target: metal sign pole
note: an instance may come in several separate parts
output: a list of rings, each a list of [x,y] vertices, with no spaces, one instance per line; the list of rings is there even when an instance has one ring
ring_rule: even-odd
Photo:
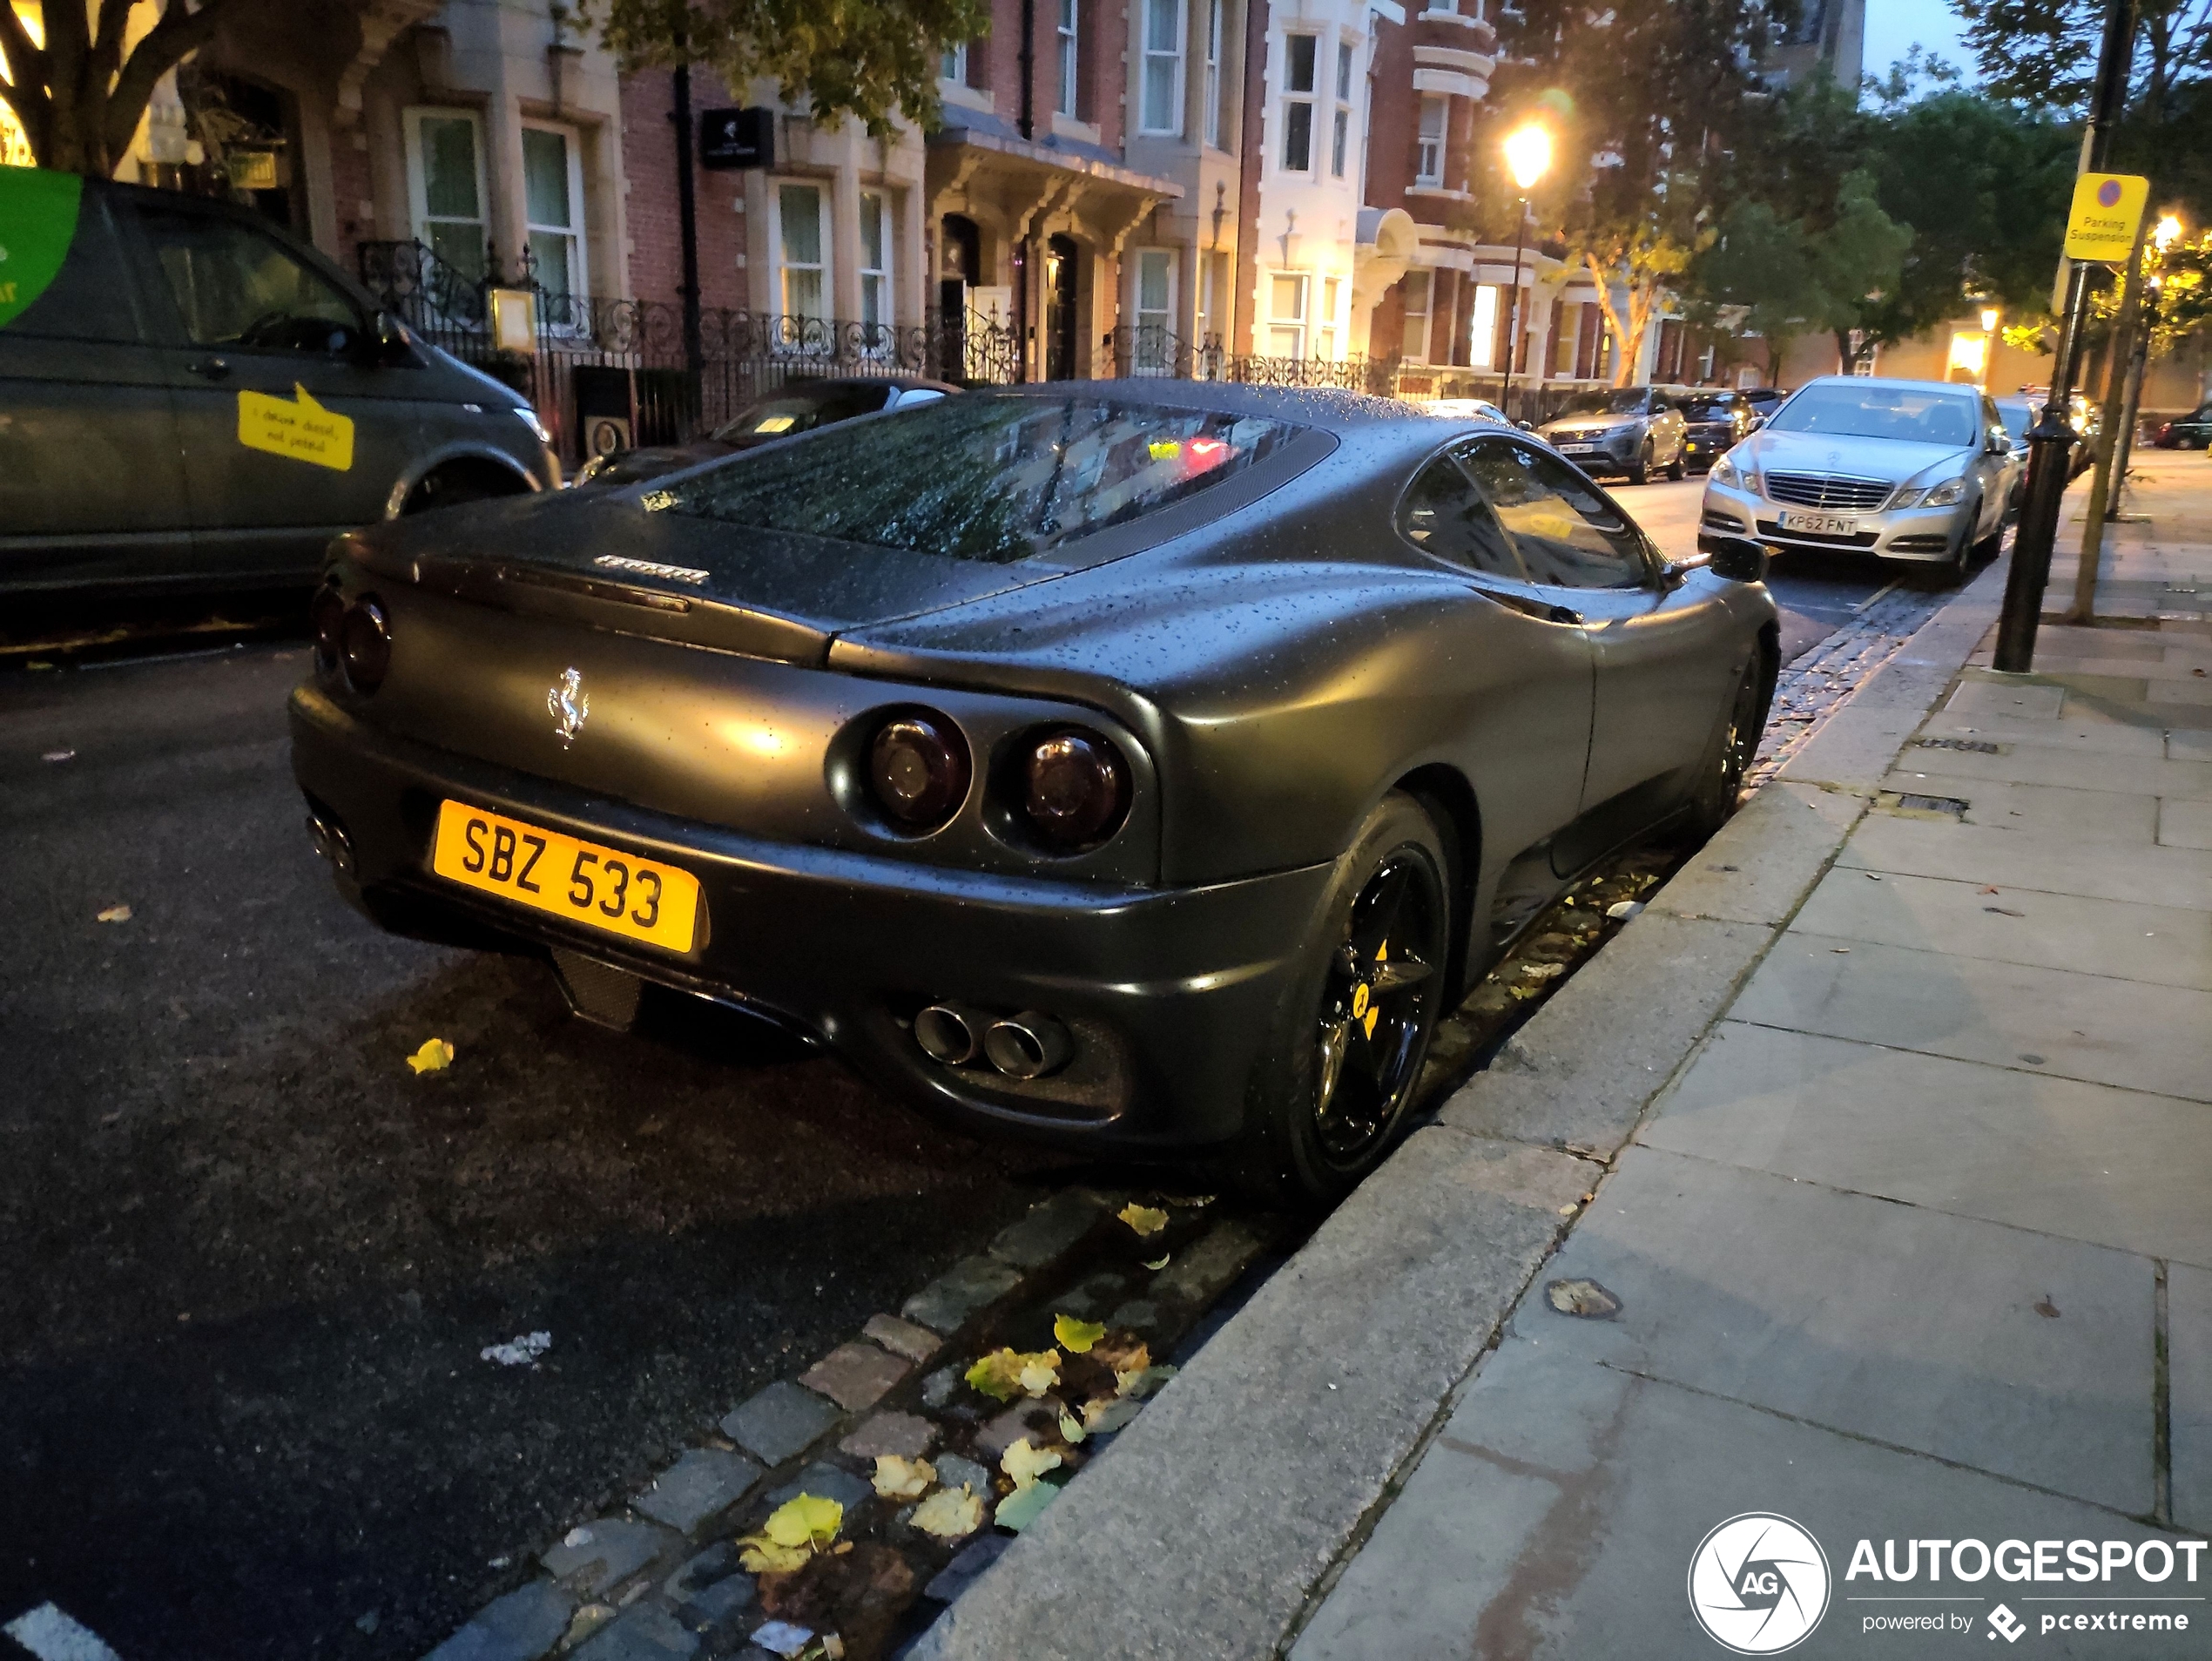
[[[2040,420],[2027,432],[2030,457],[2022,513],[2013,551],[1994,656],[1994,667],[2001,672],[2025,673],[2032,668],[2036,635],[2067,476],[2067,461],[2078,437],[2068,421],[2070,400],[2078,368],[2087,301],[2086,271],[2078,260],[2072,267],[2052,386]],[[2102,173],[2114,121],[2124,97],[2134,31],[2133,0],[2109,0],[2080,171]]]

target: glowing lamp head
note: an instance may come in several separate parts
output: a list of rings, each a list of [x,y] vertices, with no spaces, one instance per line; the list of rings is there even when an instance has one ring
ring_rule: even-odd
[[[1507,168],[1518,188],[1525,192],[1533,186],[1549,168],[1552,152],[1552,139],[1547,129],[1533,124],[1516,130],[1504,140],[1504,149]]]
[[[2183,227],[2177,216],[2168,213],[2160,219],[2153,233],[2153,240],[2161,252],[2167,248],[2182,234]]]
[[[1994,307],[1983,307],[1979,314],[1983,330],[1986,333],[1993,333],[1997,327],[2000,314],[2000,310]]]

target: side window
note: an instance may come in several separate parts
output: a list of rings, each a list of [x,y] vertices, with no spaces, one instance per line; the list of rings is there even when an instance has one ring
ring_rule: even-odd
[[[1457,464],[1449,456],[1439,456],[1423,469],[1407,491],[1399,513],[1399,530],[1408,541],[1426,552],[1470,570],[1519,582],[1525,580],[1521,568],[1492,511]]]
[[[1471,444],[1461,453],[1467,469],[1495,512],[1534,583],[1573,588],[1640,587],[1649,575],[1637,531],[1578,472],[1552,457],[1503,440],[1482,440]]]
[[[156,207],[140,209],[142,221],[189,338],[195,345],[340,355],[354,350],[364,324],[351,297],[275,240],[252,226],[221,216]]]

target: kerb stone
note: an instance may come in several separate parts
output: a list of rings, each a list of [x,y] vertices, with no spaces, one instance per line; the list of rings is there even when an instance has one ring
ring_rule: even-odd
[[[425,1661],[535,1661],[549,1653],[566,1631],[576,1600],[551,1580],[538,1579],[492,1602],[425,1658]]]
[[[712,1448],[691,1448],[657,1478],[651,1488],[631,1502],[634,1509],[684,1534],[695,1535],[723,1516],[745,1496],[765,1474],[762,1466],[745,1455]]]
[[[553,1577],[584,1598],[597,1597],[675,1545],[676,1536],[656,1524],[604,1517],[577,1529],[543,1555],[540,1562]]]
[[[779,1380],[765,1387],[720,1421],[721,1431],[772,1468],[805,1451],[836,1422],[840,1415],[833,1403],[788,1380]]]
[[[951,1335],[976,1314],[1013,1290],[1021,1282],[1021,1272],[1012,1266],[985,1256],[966,1258],[904,1303],[901,1313],[907,1318],[934,1332]]]
[[[870,1343],[850,1342],[839,1347],[801,1374],[800,1384],[826,1396],[848,1410],[860,1411],[871,1408],[911,1372],[912,1363]]]

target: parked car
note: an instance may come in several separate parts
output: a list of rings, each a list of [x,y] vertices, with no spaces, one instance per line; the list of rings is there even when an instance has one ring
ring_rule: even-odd
[[[2203,449],[2212,445],[2212,402],[2208,402],[2187,414],[2161,424],[2153,436],[2152,442],[2157,448]]]
[[[252,211],[213,200],[27,168],[0,167],[0,239],[8,256],[0,288],[0,591],[311,584],[336,532],[444,503],[554,488],[560,474],[537,415],[509,388],[418,339],[347,275]]]
[[[1682,413],[1661,388],[1642,387],[1583,391],[1572,395],[1558,415],[1535,429],[1540,435],[1592,476],[1611,474],[1624,475],[1631,483],[1643,483],[1654,470],[1663,469],[1670,479],[1683,478],[1686,467],[1686,423]]]
[[[959,390],[948,383],[916,377],[831,378],[791,382],[711,432],[682,444],[640,447],[592,458],[580,469],[576,483],[578,488],[605,489],[638,483],[767,442],[866,415],[916,407]]]
[[[1791,395],[1791,390],[1776,387],[1751,387],[1739,389],[1741,395],[1750,406],[1754,415],[1764,418],[1770,417]]]
[[[828,1043],[891,1093],[973,1126],[1128,1154],[1203,1156],[1309,1198],[1342,1193],[1399,1133],[1433,1024],[1561,885],[1625,841],[1666,827],[1702,834],[1731,811],[1776,677],[1777,622],[1757,546],[1737,543],[1708,566],[1670,565],[1613,500],[1526,435],[1345,394],[1135,380],[977,390],[913,411],[862,417],[624,490],[477,508],[344,537],[315,604],[317,652],[290,708],[294,769],[341,891],[387,928],[546,951],[580,1012],[626,1024],[646,983],[750,1008]]]
[[[2013,510],[2017,510],[2024,482],[2028,453],[2025,434],[2040,415],[2044,398],[2024,392],[2020,395],[1993,401],[2005,426],[2019,466],[2012,497]],[[2101,429],[2101,411],[2085,396],[2077,393],[2070,402],[2070,422],[2080,436],[2068,451],[2067,477],[2074,478],[2094,463],[2095,455],[2094,435]]]
[[[1685,456],[1688,465],[1701,471],[1709,471],[1715,460],[1757,428],[1763,419],[1742,394],[1729,388],[1697,388],[1683,390],[1676,398],[1686,422]]]
[[[1716,463],[1709,476],[1701,517],[1700,547],[1722,537],[1750,536],[1773,549],[1866,552],[1882,558],[1932,565],[1948,582],[1960,581],[1975,557],[1995,555],[2017,465],[2003,422],[1991,400],[1969,385],[1838,375],[1816,379],[1797,391],[1764,427]]]

